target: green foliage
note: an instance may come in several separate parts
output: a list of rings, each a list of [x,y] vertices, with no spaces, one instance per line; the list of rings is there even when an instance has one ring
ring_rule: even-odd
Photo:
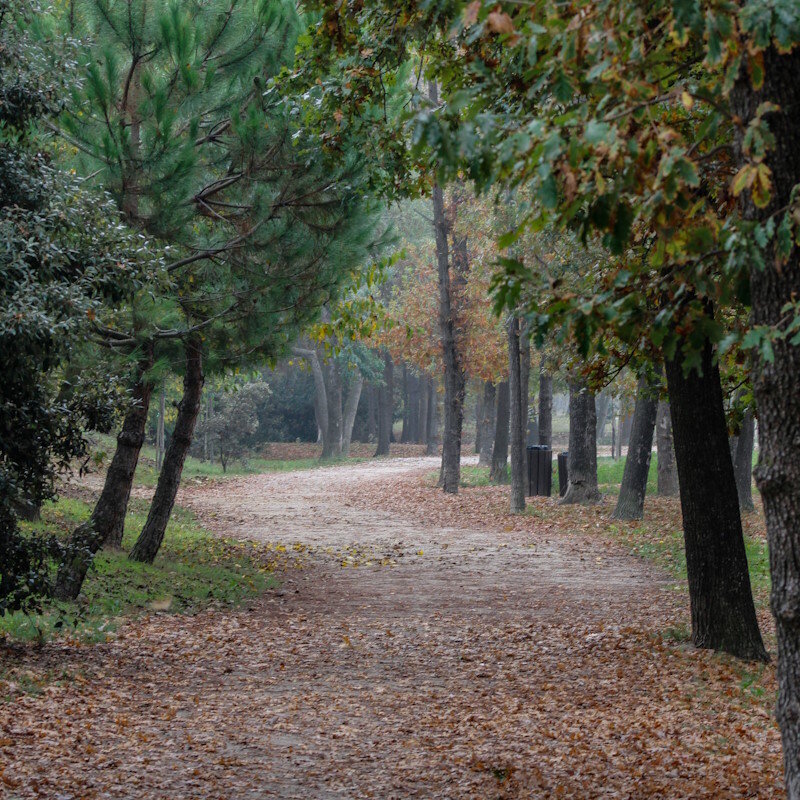
[[[48,118],[57,111],[67,62],[32,35],[32,21],[39,9],[31,4],[0,1],[0,356],[4,377],[0,389],[0,612],[44,591],[47,583],[43,568],[49,544],[16,536],[16,509],[25,504],[36,506],[53,495],[55,474],[73,459],[87,454],[83,428],[108,425],[119,399],[109,390],[101,396],[80,379],[66,380],[62,369],[94,329],[97,321],[137,283],[140,270],[137,259],[148,260],[144,241],[121,228],[109,199],[86,191],[85,185],[53,164],[52,143],[44,128]]]
[[[97,556],[78,601],[69,603],[46,600],[37,611],[7,613],[0,621],[0,634],[17,639],[42,641],[57,636],[66,636],[80,640],[101,641],[126,618],[155,610],[174,613],[195,612],[213,603],[236,604],[256,595],[274,583],[261,561],[257,548],[245,543],[219,539],[201,528],[188,510],[176,509],[167,531],[164,545],[155,565],[147,565],[129,560],[123,551],[103,551]],[[52,535],[62,539],[88,514],[88,506],[80,500],[62,499],[44,506],[40,523],[22,523],[23,535]],[[126,522],[124,546],[131,546],[144,521],[147,509],[141,501],[133,501]]]

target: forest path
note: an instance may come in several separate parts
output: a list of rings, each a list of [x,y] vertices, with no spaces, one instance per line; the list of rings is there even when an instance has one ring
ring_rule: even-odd
[[[748,704],[716,702],[739,675],[725,663],[653,635],[674,620],[679,600],[659,572],[593,538],[489,526],[443,525],[410,500],[406,513],[381,508],[381,495],[399,502],[438,462],[431,459],[396,459],[289,473],[250,476],[183,488],[180,501],[218,534],[270,542],[283,567],[281,587],[244,610],[210,610],[191,617],[156,615],[126,627],[117,640],[67,655],[87,676],[86,681],[47,689],[47,699],[23,698],[0,734],[15,739],[7,774],[36,776],[36,783],[21,781],[8,797],[242,800],[323,800],[433,798],[679,798],[776,797],[780,787],[779,740],[765,713],[758,719]],[[428,493],[439,509],[460,500]]]

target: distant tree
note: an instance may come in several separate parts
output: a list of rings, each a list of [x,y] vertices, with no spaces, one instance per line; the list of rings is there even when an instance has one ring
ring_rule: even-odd
[[[269,385],[261,380],[236,384],[231,390],[214,394],[213,412],[199,423],[197,432],[198,436],[208,436],[209,441],[214,443],[224,473],[231,459],[242,459],[247,452],[249,443],[259,424],[258,410],[265,402],[270,393]]]

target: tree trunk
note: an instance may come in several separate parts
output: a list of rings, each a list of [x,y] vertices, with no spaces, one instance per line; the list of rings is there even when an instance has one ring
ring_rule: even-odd
[[[521,322],[517,316],[511,316],[508,322],[509,378],[509,394],[511,473],[510,513],[519,513],[525,509],[525,448],[524,444],[526,427],[523,415],[522,379],[521,374],[522,370],[520,346],[520,332]]]
[[[767,658],[755,614],[743,538],[734,473],[730,456],[719,369],[714,363],[711,344],[706,341],[701,358],[702,376],[694,371],[684,376],[682,355],[679,350],[674,359],[665,361],[676,459],[679,481],[692,622],[692,640],[697,647],[721,650],[742,658],[763,660]]]
[[[608,422],[609,410],[611,407],[611,396],[606,392],[602,392],[597,397],[596,403],[597,413],[597,438],[598,442],[602,441],[604,434],[605,428]]]
[[[539,444],[542,446],[552,447],[552,413],[553,393],[552,376],[545,371],[544,366],[544,356],[540,364],[539,420]]]
[[[496,389],[494,384],[490,381],[485,381],[484,386],[483,402],[482,404],[484,415],[482,439],[481,440],[481,449],[479,459],[479,466],[486,467],[491,465],[492,457],[492,451],[495,439],[495,403]]]
[[[455,325],[451,300],[448,239],[449,227],[445,216],[443,189],[435,183],[432,194],[439,295],[439,323],[444,369],[445,396],[444,401],[444,422],[442,442],[442,488],[447,493],[457,493],[460,481],[460,461],[463,418],[464,384],[464,373],[457,347]],[[435,82],[429,82],[429,92],[431,101],[435,106],[438,102],[438,92]],[[466,241],[462,245],[466,251]]]
[[[344,413],[342,441],[342,445],[341,450],[344,457],[349,455],[353,429],[364,382],[363,376],[360,371],[356,371],[348,390],[344,408]]]
[[[140,451],[145,439],[148,412],[152,389],[146,374],[153,364],[153,347],[150,343],[138,365],[136,380],[132,394],[132,405],[125,417],[122,428],[117,437],[117,446],[106,476],[102,492],[89,519],[74,531],[67,545],[57,574],[54,590],[55,597],[64,600],[71,600],[77,597],[96,553],[105,542],[117,546],[121,545],[126,513]]]
[[[341,458],[342,453],[343,423],[342,408],[342,388],[341,371],[334,358],[330,358],[323,368],[323,372],[327,402],[327,431],[323,431],[323,447],[321,459]]]
[[[437,455],[438,445],[439,405],[437,388],[433,378],[429,377],[429,397],[427,430],[428,434],[426,452],[427,455]]]
[[[191,445],[196,421],[199,415],[204,381],[201,343],[198,337],[190,337],[185,342],[186,359],[183,396],[179,405],[175,428],[170,440],[146,522],[130,554],[131,560],[153,563],[161,545],[176,497],[186,456]]]
[[[508,380],[498,384],[496,392],[495,433],[490,472],[490,480],[495,483],[504,483],[508,481],[507,467],[509,443],[510,403],[510,393]]]
[[[420,418],[420,378],[411,371],[409,374],[409,425],[408,442],[419,442]]]
[[[755,420],[751,410],[747,409],[743,417],[741,429],[737,437],[736,448],[733,461],[740,509],[747,512],[755,510],[752,494],[752,479],[753,469],[752,464],[755,433]]]
[[[756,363],[753,385],[759,424],[759,456],[755,476],[765,512],[772,582],[771,606],[776,622],[778,650],[778,697],[776,714],[783,741],[786,790],[789,800],[800,799],[800,348],[785,338],[773,340],[773,358]],[[744,163],[741,138],[762,103],[769,102],[780,111],[765,114],[773,143],[763,160],[771,179],[771,198],[766,208],[757,209],[747,195],[743,198],[744,217],[760,220],[771,218],[778,224],[794,205],[793,193],[800,180],[800,148],[797,144],[797,133],[800,128],[800,49],[781,54],[772,46],[762,52],[765,78],[760,91],[755,91],[744,68],[734,89],[732,107],[742,123],[737,130],[737,156]],[[774,239],[766,249],[763,265],[753,258],[750,271],[753,324],[774,329],[784,327],[785,307],[800,298],[800,250],[795,241],[785,259],[774,253]]]
[[[569,435],[568,484],[564,497],[558,502],[562,504],[594,504],[599,502],[601,498],[597,482],[596,419],[595,398],[582,380],[572,380],[569,387],[569,418],[570,422]]]
[[[639,380],[633,418],[630,441],[620,492],[612,518],[622,520],[642,519],[647,486],[658,403],[658,383],[648,383],[646,376],[642,376]]]
[[[159,407],[157,429],[156,439],[157,451],[157,469],[159,473],[162,467],[165,449],[165,416],[166,394],[165,387],[162,385],[159,398]]]
[[[406,363],[403,363],[402,372],[402,389],[403,411],[401,433],[400,442],[403,443],[410,441],[410,423],[409,419],[410,415],[409,398],[409,375]]]
[[[484,420],[483,397],[482,393],[476,393],[475,411],[476,429],[474,446],[476,454],[480,454],[482,441]]]
[[[660,401],[658,405],[656,428],[657,460],[657,474],[658,478],[657,491],[658,496],[668,496],[673,497],[679,495],[678,479],[674,453],[670,407],[668,401]]]
[[[530,384],[531,352],[531,342],[527,323],[522,318],[520,321],[520,356],[521,406],[522,416],[521,423],[523,431],[523,447],[528,444],[528,438],[530,414],[530,404],[529,400]]]
[[[424,375],[420,377],[420,397],[419,428],[418,443],[422,444],[426,444],[428,439],[428,424],[429,404],[431,400],[431,392],[430,381],[428,377]]]
[[[619,438],[619,442],[620,450],[619,454],[621,458],[622,452],[621,448],[624,446],[628,447],[630,443],[630,438],[633,420],[633,411],[628,410],[620,421]]]
[[[384,351],[384,366],[383,383],[378,392],[378,441],[375,456],[384,456],[389,455],[390,449],[391,432],[393,419],[393,363],[388,351]]]
[[[377,413],[377,398],[378,390],[374,384],[370,383],[367,388],[367,409],[366,432],[367,441],[372,442],[377,441],[378,424]]]

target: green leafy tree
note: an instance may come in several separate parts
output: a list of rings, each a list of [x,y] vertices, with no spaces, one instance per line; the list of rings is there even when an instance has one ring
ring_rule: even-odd
[[[126,256],[137,251],[141,244],[120,226],[110,199],[87,192],[84,184],[54,164],[52,142],[46,134],[46,123],[59,109],[59,99],[71,74],[68,52],[44,46],[32,26],[39,9],[32,4],[4,2],[0,2],[0,256],[0,358],[4,376],[0,390],[0,612],[48,591],[47,560],[51,549],[41,541],[21,538],[17,531],[16,516],[22,505],[36,506],[55,495],[55,476],[75,459],[87,455],[84,427],[105,427],[114,409],[108,398],[92,397],[85,384],[63,367],[91,332],[92,326],[136,279],[136,267]]]

